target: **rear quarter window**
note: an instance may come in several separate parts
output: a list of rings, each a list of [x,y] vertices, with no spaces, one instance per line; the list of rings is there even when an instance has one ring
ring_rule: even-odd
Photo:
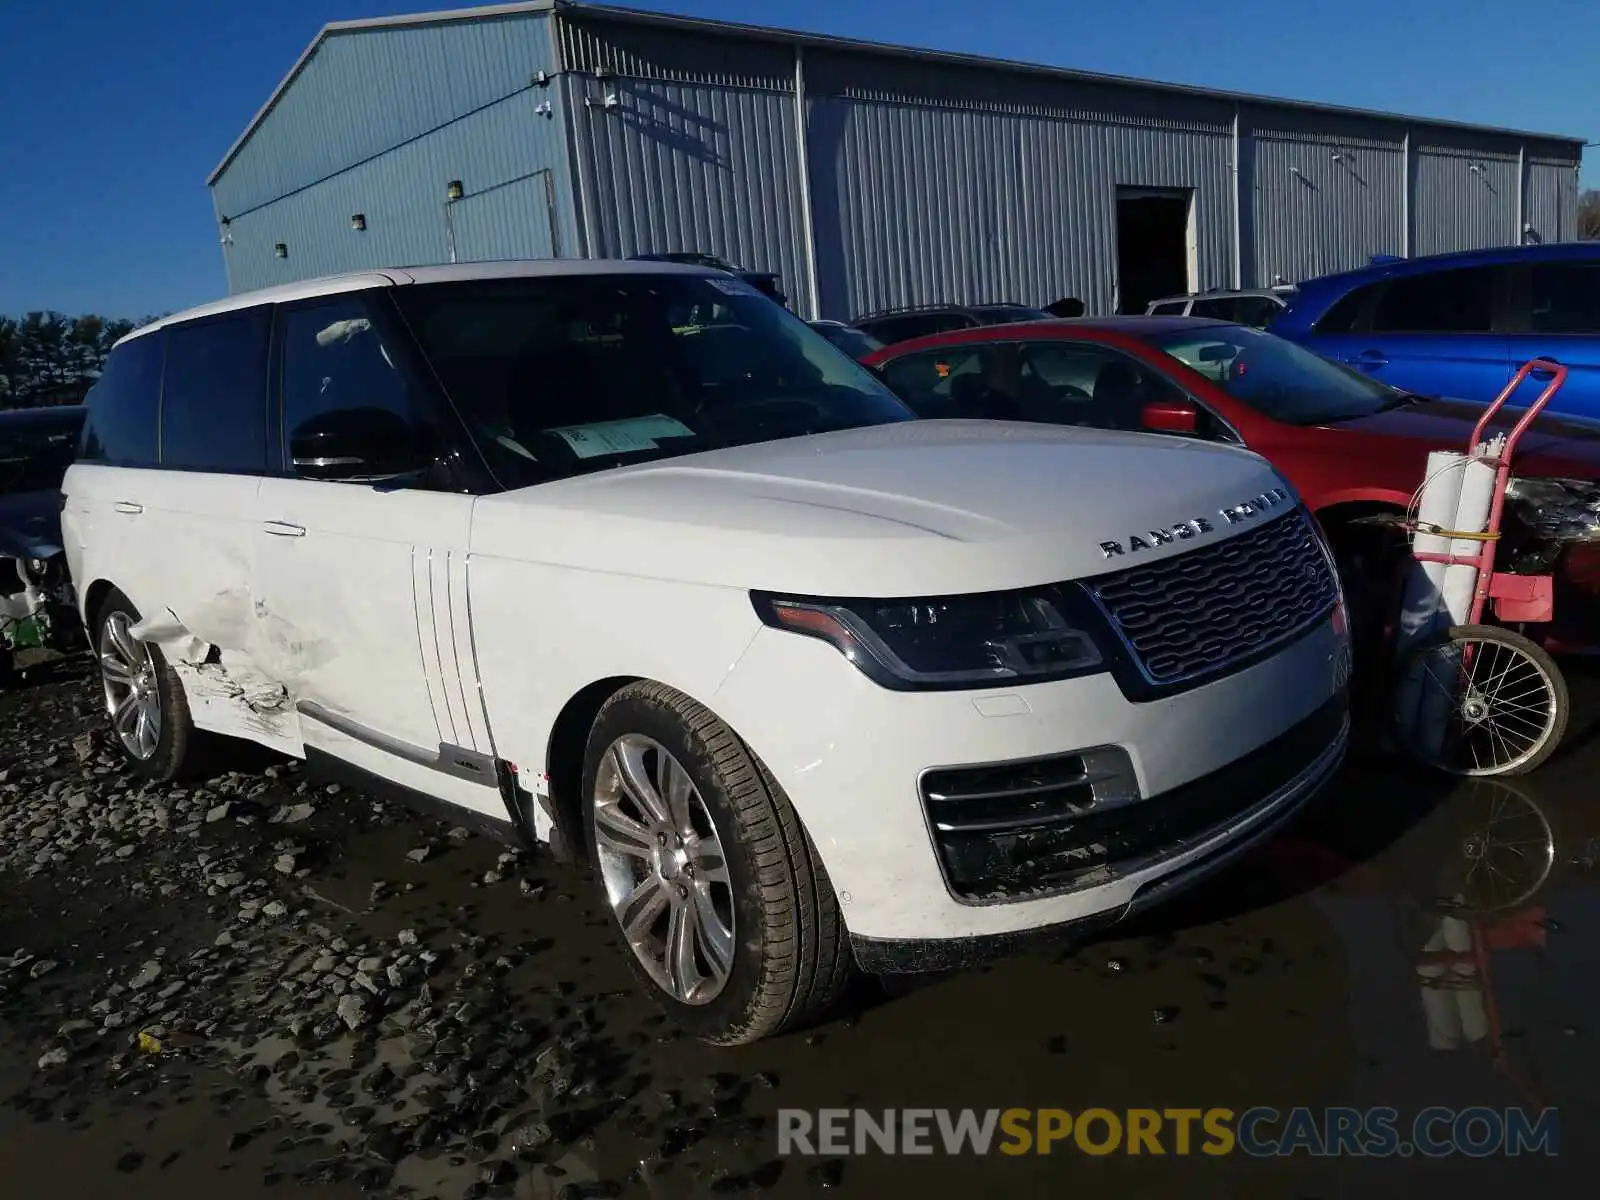
[[[99,381],[91,389],[86,400],[87,412],[78,453],[80,461],[107,465],[144,468],[156,466],[161,382],[166,343],[164,330],[124,341],[111,352]]]

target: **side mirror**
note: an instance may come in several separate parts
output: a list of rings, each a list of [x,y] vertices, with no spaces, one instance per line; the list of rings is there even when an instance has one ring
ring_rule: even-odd
[[[294,473],[302,477],[316,480],[383,481],[414,472],[424,466],[412,425],[391,410],[380,408],[352,408],[323,413],[307,420],[290,432],[289,447]]]
[[[1176,433],[1195,433],[1199,426],[1199,412],[1195,405],[1186,401],[1165,401],[1146,404],[1141,411],[1141,423],[1145,429],[1159,432]]]

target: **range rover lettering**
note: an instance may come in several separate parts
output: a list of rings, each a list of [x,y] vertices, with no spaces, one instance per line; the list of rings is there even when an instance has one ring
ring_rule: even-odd
[[[920,421],[867,370],[737,277],[681,264],[560,261],[382,270],[237,296],[139,329],[119,344],[90,400],[79,457],[64,481],[63,540],[99,665],[107,719],[132,768],[161,781],[200,769],[207,741],[247,738],[370,789],[460,810],[485,827],[590,865],[631,968],[684,1029],[715,1044],[745,1043],[813,1019],[836,1001],[852,972],[941,969],[1008,948],[1024,935],[1091,930],[1178,892],[1277,828],[1338,766],[1345,743],[1343,599],[1317,529],[1265,460],[1240,449],[1171,438],[977,421]],[[1134,560],[1105,561],[1103,530],[1155,530],[1265,494],[1284,498],[1252,521],[1152,543]]]

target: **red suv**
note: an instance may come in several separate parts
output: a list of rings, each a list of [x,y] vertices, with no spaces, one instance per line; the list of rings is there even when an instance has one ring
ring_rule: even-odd
[[[1039,322],[960,330],[911,340],[885,348],[864,360],[923,418],[1005,419],[1187,436],[1247,447],[1272,461],[1321,521],[1335,548],[1354,610],[1369,619],[1403,542],[1391,519],[1404,513],[1423,477],[1427,453],[1434,449],[1464,449],[1482,407],[1401,392],[1260,329],[1204,319],[1136,316]],[[1508,501],[1503,570],[1557,574],[1555,621],[1546,629],[1529,629],[1554,649],[1589,647],[1600,616],[1600,424],[1544,416],[1521,442]]]

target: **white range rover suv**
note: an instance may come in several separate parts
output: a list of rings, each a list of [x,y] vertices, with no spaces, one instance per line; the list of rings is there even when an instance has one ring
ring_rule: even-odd
[[[881,972],[950,967],[1013,945],[1025,934],[1096,930],[1201,878],[1277,827],[1334,771],[1345,749],[1348,649],[1339,587],[1317,528],[1267,462],[1245,451],[1174,438],[1008,423],[917,421],[879,381],[791,314],[725,272],[669,264],[557,261],[385,270],[245,294],[165,319],[122,340],[92,394],[80,452],[64,483],[64,538],[80,610],[97,651],[110,724],[135,768],[158,780],[178,777],[220,736],[249,739],[376,790],[435,805],[592,865],[634,969],[685,1028],[713,1043],[747,1042],[817,1016],[858,966]]]

